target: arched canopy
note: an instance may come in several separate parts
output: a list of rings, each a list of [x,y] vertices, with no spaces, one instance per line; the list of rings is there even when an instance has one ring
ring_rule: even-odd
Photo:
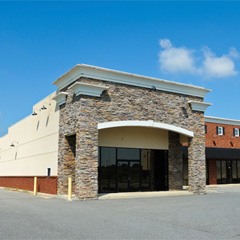
[[[98,128],[99,130],[104,129],[120,127],[144,127],[161,129],[178,133],[189,137],[193,137],[194,135],[195,134],[191,131],[173,125],[157,122],[151,121],[153,120],[143,121],[130,120],[128,121],[115,121],[100,123],[98,124]]]

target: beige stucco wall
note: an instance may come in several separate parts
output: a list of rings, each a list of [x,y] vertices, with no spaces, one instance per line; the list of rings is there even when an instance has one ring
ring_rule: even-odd
[[[99,135],[98,133],[99,141],[99,146],[118,147],[138,148],[153,149],[163,149],[168,150],[168,131],[153,128],[135,127],[118,127],[116,128],[112,128],[99,130]]]
[[[35,105],[33,108],[38,115],[34,116],[30,115],[9,128],[8,133],[0,139],[0,176],[47,176],[47,168],[51,168],[51,175],[57,175],[58,144],[59,120],[59,112],[56,106],[56,101],[52,99],[55,95],[55,93],[53,93]],[[42,110],[41,109],[43,105],[48,109]],[[9,147],[13,143],[15,147]]]

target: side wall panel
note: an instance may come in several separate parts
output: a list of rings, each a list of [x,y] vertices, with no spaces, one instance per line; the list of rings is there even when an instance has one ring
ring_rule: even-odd
[[[27,177],[22,176],[22,177],[15,176],[13,177],[0,177],[0,186],[3,187],[15,189],[27,190],[28,191],[33,191],[34,183],[34,177],[26,176]],[[38,177],[37,190],[38,192],[52,194],[57,194],[57,177]]]

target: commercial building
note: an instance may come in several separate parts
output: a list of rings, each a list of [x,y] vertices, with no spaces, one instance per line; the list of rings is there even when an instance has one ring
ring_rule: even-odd
[[[86,65],[80,63],[53,83],[57,86],[57,91],[46,98],[33,107],[33,114],[24,119],[10,128],[8,134],[0,139],[0,186],[16,187],[31,190],[34,176],[38,176],[41,180],[38,185],[39,191],[52,193],[67,194],[68,176],[73,177],[73,187],[75,195],[81,199],[96,198],[99,193],[137,191],[156,191],[179,190],[187,183],[191,192],[198,193],[204,193],[206,184],[206,173],[208,173],[208,182],[213,184],[214,171],[218,173],[218,163],[210,145],[207,145],[207,166],[205,151],[205,126],[204,111],[211,104],[204,102],[204,97],[210,90],[201,87],[162,80],[154,78]],[[209,117],[206,123],[208,129],[211,124]],[[183,145],[188,153],[183,155]],[[208,159],[208,151],[212,154]],[[225,164],[221,160],[221,167]],[[217,167],[213,167],[215,161]]]
[[[236,183],[240,183],[240,140],[239,136],[240,126],[240,121],[238,120],[226,119],[209,117],[205,117],[206,148],[207,174],[207,184],[221,184]]]
[[[28,116],[9,128],[7,134],[0,138],[0,186],[4,187],[17,188],[27,190],[33,190],[33,177],[36,176],[38,177],[39,186],[38,191],[56,194],[57,192],[57,184],[58,166],[57,162],[58,156],[58,152],[59,112],[56,103],[53,98],[57,93],[53,93],[34,106],[34,115]]]

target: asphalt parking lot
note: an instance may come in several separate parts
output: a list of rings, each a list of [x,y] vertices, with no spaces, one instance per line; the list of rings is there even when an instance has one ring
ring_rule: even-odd
[[[34,196],[28,193],[14,192],[0,189],[0,239],[240,239],[240,185],[217,188],[208,188],[208,194],[204,195],[170,196],[140,198],[105,200],[77,201],[68,201],[55,197],[50,197]]]

